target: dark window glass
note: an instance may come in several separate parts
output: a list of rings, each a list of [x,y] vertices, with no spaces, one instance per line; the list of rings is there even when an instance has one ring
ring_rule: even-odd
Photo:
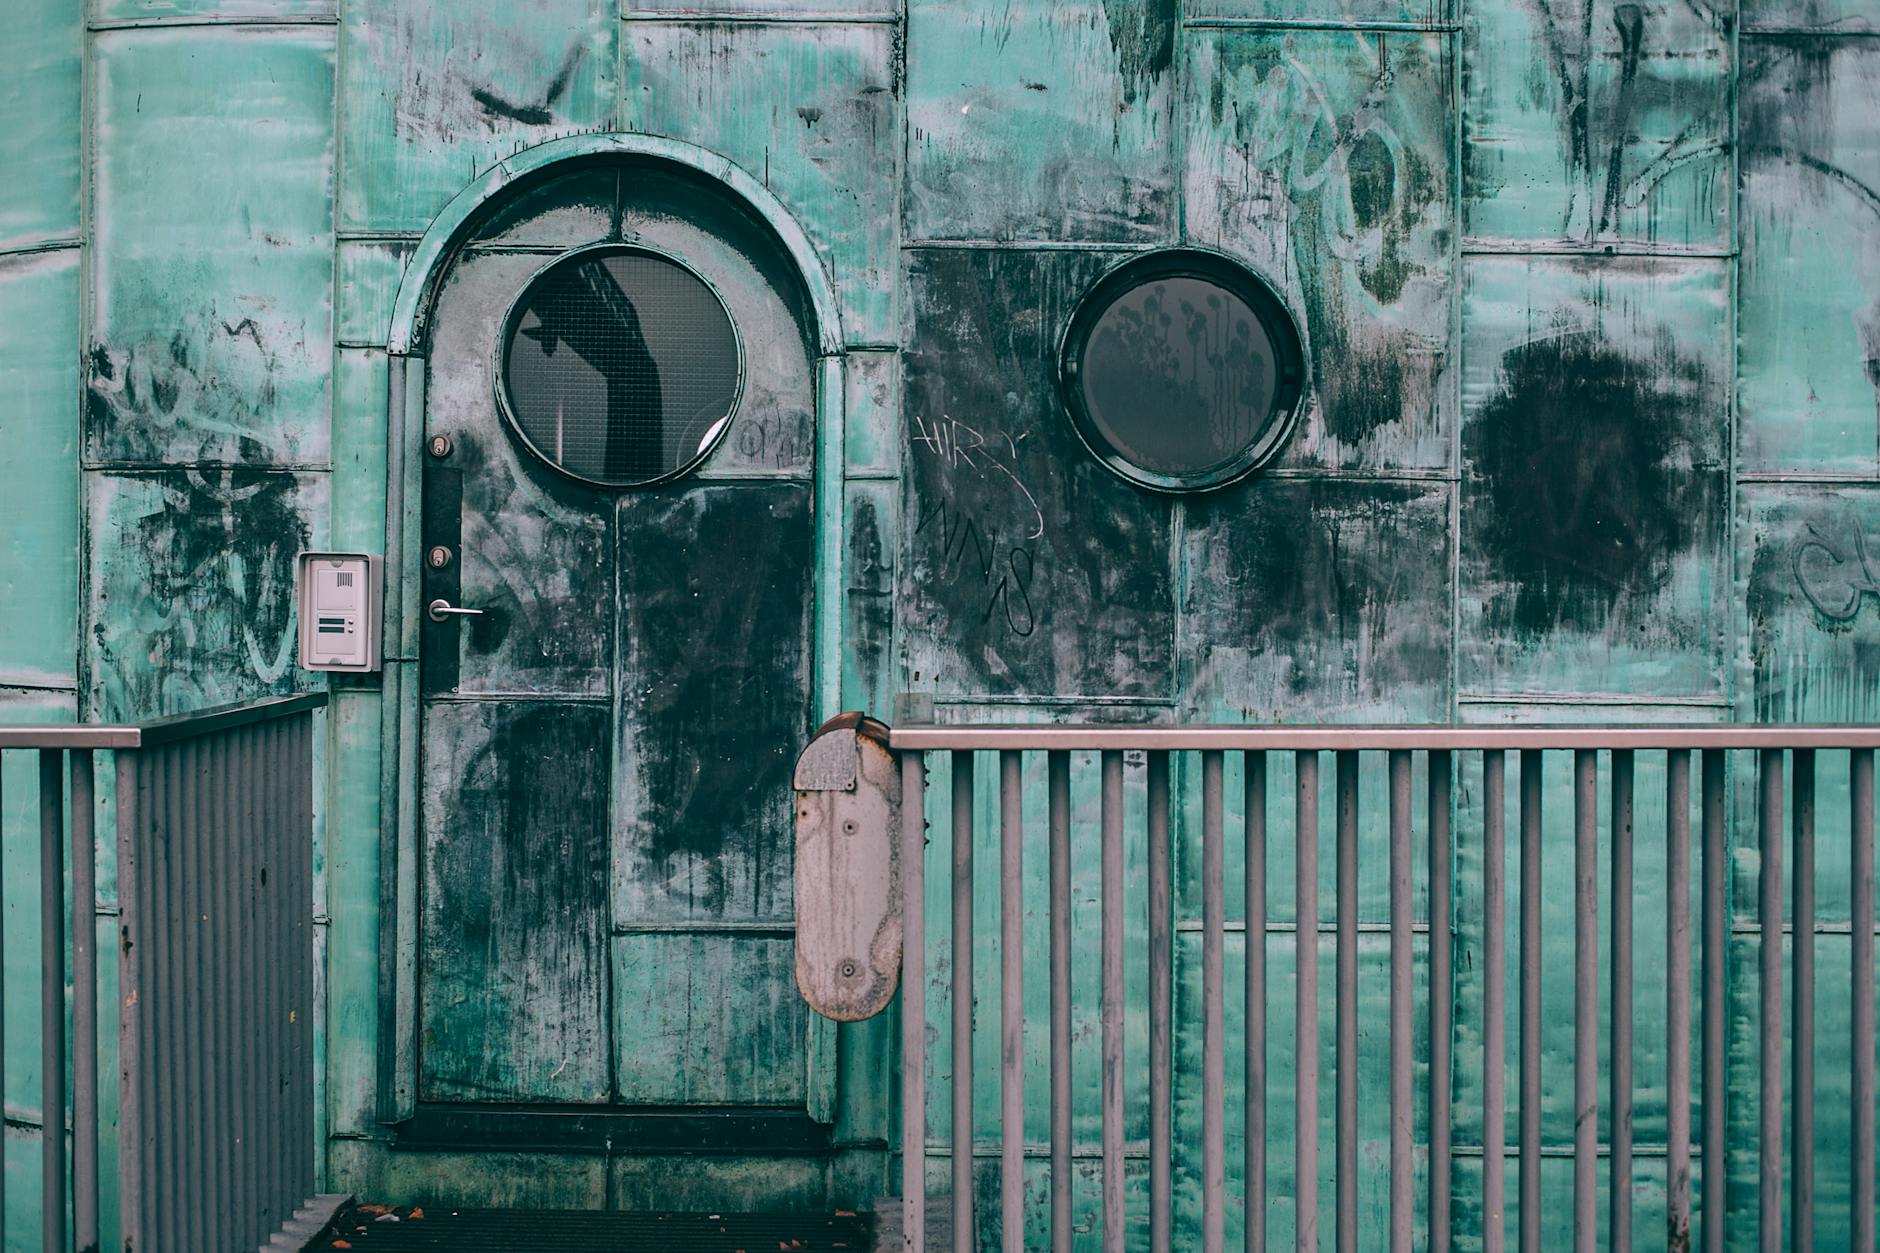
[[[1067,407],[1088,445],[1113,469],[1134,481],[1170,490],[1213,486],[1240,476],[1272,457],[1289,431],[1298,399],[1301,373],[1297,335],[1284,308],[1260,280],[1212,254],[1164,252],[1132,262],[1104,278],[1079,307],[1067,337],[1063,367]]]
[[[527,288],[509,319],[503,347],[502,387],[508,418],[532,450],[555,467],[578,478],[611,486],[629,486],[663,480],[696,465],[721,439],[735,409],[741,385],[740,348],[735,328],[721,299],[700,277],[672,259],[635,248],[584,251],[550,266]]]

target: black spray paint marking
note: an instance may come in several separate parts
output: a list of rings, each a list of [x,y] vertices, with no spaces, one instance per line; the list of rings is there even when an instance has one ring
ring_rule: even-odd
[[[1696,365],[1673,358],[1664,362],[1630,359],[1589,331],[1520,344],[1503,354],[1504,385],[1464,429],[1464,452],[1481,485],[1479,541],[1498,577],[1512,586],[1514,625],[1541,633],[1566,623],[1597,629],[1605,623],[1623,595],[1654,593],[1669,575],[1672,560],[1694,544],[1709,506],[1705,473],[1691,468],[1693,438],[1706,418],[1694,392],[1702,373]]]
[[[996,530],[940,500],[922,514],[914,531],[917,538],[935,523],[941,551],[940,575],[944,578],[956,577],[963,572],[975,573],[990,593],[980,624],[989,623],[995,611],[1000,611],[1009,632],[1020,638],[1029,637],[1036,629],[1036,613],[1030,594],[1035,572],[1035,557],[1029,548],[1005,542],[1004,562],[1000,562],[1001,538]],[[972,560],[967,560],[968,546],[972,548]]]
[[[733,439],[738,452],[754,463],[767,464],[779,469],[795,468],[805,463],[811,455],[812,434],[810,418],[805,413],[759,415],[740,422],[734,429]]]
[[[1146,94],[1153,82],[1167,74],[1173,64],[1178,5],[1174,0],[1102,0],[1123,91],[1123,104],[1127,107]]]
[[[1619,206],[1622,159],[1634,102],[1637,75],[1642,53],[1644,22],[1643,11],[1638,4],[1619,4],[1612,19],[1622,41],[1622,73],[1618,111],[1622,125],[1613,132],[1605,190],[1596,234],[1603,234]]]
[[[1429,274],[1421,257],[1428,210],[1449,195],[1445,177],[1392,124],[1395,104],[1389,36],[1376,35],[1375,74],[1364,94],[1341,112],[1323,104],[1335,94],[1296,58],[1274,54],[1229,61],[1212,78],[1210,104],[1216,124],[1228,121],[1247,166],[1261,168],[1280,180],[1295,210],[1291,236],[1321,427],[1341,444],[1354,447],[1381,429],[1411,418],[1427,367],[1405,365],[1435,345],[1426,337],[1390,329],[1368,312],[1371,303],[1398,306],[1409,283]],[[1299,124],[1301,101],[1315,101],[1307,125]],[[1255,84],[1242,93],[1236,83]]]
[[[566,91],[575,70],[585,51],[584,43],[577,40],[566,55],[556,75],[551,81],[540,104],[518,104],[486,87],[471,87],[471,96],[491,118],[500,117],[527,125],[547,125],[555,121],[552,107]]]
[[[1880,602],[1880,579],[1868,552],[1864,530],[1850,521],[1852,557],[1848,556],[1850,545],[1838,544],[1810,522],[1807,526],[1808,536],[1795,544],[1791,554],[1791,566],[1798,590],[1817,612],[1833,621],[1843,623],[1851,621],[1858,615],[1863,598],[1870,595]],[[1810,560],[1816,556],[1826,559],[1827,569],[1820,560]]]

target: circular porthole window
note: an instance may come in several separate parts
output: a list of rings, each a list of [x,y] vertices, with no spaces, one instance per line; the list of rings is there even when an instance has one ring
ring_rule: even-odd
[[[693,270],[667,255],[632,246],[606,245],[568,253],[540,271],[524,289],[509,313],[498,347],[498,398],[512,431],[531,452],[562,473],[601,487],[634,487],[669,481],[698,466],[725,435],[739,401],[743,376],[741,342],[729,312],[717,292]]]
[[[1267,463],[1281,449],[1295,422],[1303,385],[1303,354],[1296,326],[1277,294],[1258,276],[1222,256],[1193,249],[1139,256],[1108,273],[1078,304],[1060,350],[1060,381],[1066,408],[1077,433],[1100,461],[1130,482],[1165,492],[1201,490],[1233,482]]]

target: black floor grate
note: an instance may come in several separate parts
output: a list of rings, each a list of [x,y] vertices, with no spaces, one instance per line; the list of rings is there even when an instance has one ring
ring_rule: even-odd
[[[345,1208],[316,1250],[351,1249],[381,1253],[445,1249],[471,1253],[631,1253],[655,1250],[682,1250],[686,1253],[826,1253],[831,1250],[865,1253],[872,1247],[866,1218],[851,1214],[777,1214],[611,1213],[580,1211],[489,1210],[363,1205]]]

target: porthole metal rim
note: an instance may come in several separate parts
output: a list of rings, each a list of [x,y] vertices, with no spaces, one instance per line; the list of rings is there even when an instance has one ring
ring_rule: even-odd
[[[1298,425],[1305,403],[1306,353],[1293,313],[1278,289],[1245,262],[1225,251],[1190,245],[1133,254],[1105,271],[1078,300],[1060,335],[1056,369],[1058,397],[1068,425],[1097,463],[1132,485],[1162,494],[1185,495],[1215,490],[1240,482],[1270,464],[1281,452]],[[1242,298],[1272,342],[1280,372],[1272,416],[1261,436],[1228,458],[1199,470],[1177,474],[1153,470],[1126,457],[1098,432],[1082,401],[1078,362],[1098,319],[1117,298],[1148,282],[1167,276],[1207,279]]]
[[[747,380],[745,343],[742,331],[724,296],[715,283],[681,255],[634,240],[603,240],[562,250],[528,275],[511,301],[501,323],[493,350],[492,387],[503,423],[510,433],[540,464],[566,479],[608,492],[629,492],[669,485],[696,473],[723,445],[741,409]],[[612,482],[576,473],[549,457],[529,436],[512,408],[505,355],[524,310],[525,299],[547,273],[586,255],[630,253],[654,257],[677,266],[701,283],[717,303],[731,330],[735,354],[735,389],[717,436],[691,459],[656,477],[629,483]]]

